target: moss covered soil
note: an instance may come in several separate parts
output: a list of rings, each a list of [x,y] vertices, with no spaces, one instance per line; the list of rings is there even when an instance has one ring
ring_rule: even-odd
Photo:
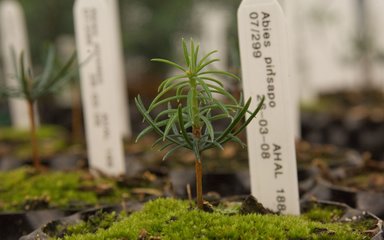
[[[31,154],[30,133],[28,129],[22,130],[9,127],[0,127],[0,157],[3,155],[10,155],[15,157],[19,159],[26,159],[30,158]],[[40,153],[42,157],[48,157],[61,151],[68,147],[66,131],[63,128],[56,126],[45,125],[38,128],[37,132],[37,136],[39,141],[39,145]]]
[[[74,208],[81,208],[85,206],[117,203],[129,196],[128,189],[118,186],[115,180],[102,177],[98,178],[91,176],[88,172],[82,171],[70,171],[66,172],[60,171],[54,171],[38,172],[32,168],[24,167],[12,171],[0,173],[0,212],[8,211],[29,210],[33,210],[45,208],[61,208],[65,209]]]
[[[235,213],[238,206],[229,211],[217,208],[212,214],[191,208],[190,202],[171,199],[158,199],[146,204],[143,209],[128,216],[124,214],[118,215],[114,213],[105,215],[103,220],[93,217],[86,222],[82,221],[76,225],[65,228],[63,226],[59,227],[62,234],[59,238],[51,235],[52,239],[81,240],[114,239],[124,240],[129,239],[349,239],[353,240],[364,239],[370,239],[371,236],[364,234],[362,228],[366,227],[367,221],[360,227],[354,223],[344,223],[336,222],[343,213],[334,208],[323,210],[314,208],[302,216],[288,216],[251,214],[243,215]],[[372,224],[374,228],[374,222],[367,222]]]

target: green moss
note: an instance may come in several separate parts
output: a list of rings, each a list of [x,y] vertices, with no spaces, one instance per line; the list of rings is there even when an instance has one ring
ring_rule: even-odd
[[[27,129],[25,130],[17,129],[7,127],[9,128],[0,128],[0,145],[6,145],[10,150],[10,154],[16,157],[21,159],[30,158],[31,154],[30,133]],[[41,152],[41,156],[44,157],[49,156],[62,150],[67,146],[66,139],[66,133],[64,129],[60,127],[56,126],[45,125],[38,128],[37,132],[37,136],[39,141],[39,148]]]
[[[66,172],[52,171],[44,173],[36,173],[35,170],[28,168],[21,168],[16,170],[2,173],[0,173],[0,211],[28,209],[33,201],[48,202],[49,207],[55,207],[64,208],[71,204],[74,205],[102,204],[115,203],[121,201],[123,195],[126,194],[126,189],[118,188],[114,181],[107,179],[90,177],[88,173],[79,171],[71,172]],[[111,191],[107,194],[101,196],[94,189],[98,186],[111,186]]]
[[[325,222],[333,222],[340,218],[344,213],[344,210],[341,209],[333,206],[329,206],[323,207],[316,206],[306,213],[306,217],[311,220],[327,223]]]
[[[17,129],[9,127],[4,127],[0,129],[1,131],[0,141],[10,141],[14,142],[29,141],[30,137],[28,129],[25,130]],[[58,136],[56,135],[63,135],[65,131],[61,128],[57,126],[47,125],[45,125],[38,128],[37,135],[40,138],[53,138]]]
[[[83,234],[91,234],[95,232],[99,229],[106,229],[110,227],[118,218],[118,215],[114,212],[110,213],[106,213],[99,211],[94,215],[90,217],[87,221],[82,221],[78,224],[76,225],[70,226],[65,230],[68,235]]]
[[[94,232],[78,235],[67,236],[63,239],[70,240],[125,239],[238,239],[349,239],[353,240],[364,239],[369,239],[369,237],[354,231],[350,225],[338,223],[324,223],[314,220],[310,220],[308,216],[301,217],[291,216],[263,215],[252,214],[246,215],[229,215],[218,212],[208,213],[197,210],[190,210],[188,202],[171,199],[158,199],[145,205],[142,211],[137,212],[127,217],[121,217],[108,228],[104,229],[101,228]],[[84,228],[87,225],[82,222]]]

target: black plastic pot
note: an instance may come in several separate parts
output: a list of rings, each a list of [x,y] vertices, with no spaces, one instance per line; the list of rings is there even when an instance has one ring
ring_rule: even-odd
[[[367,230],[372,231],[373,238],[372,236],[371,240],[384,240],[383,223],[382,219],[381,219],[375,215],[367,211],[358,210],[354,208],[353,208],[346,204],[333,201],[315,200],[311,200],[303,199],[301,202],[301,210],[304,211],[309,208],[314,204],[320,205],[323,206],[335,206],[344,210],[344,213],[342,217],[336,221],[339,222],[349,222],[358,221],[364,219],[371,219],[377,222],[376,227],[377,225],[376,229],[372,230],[373,229],[367,229]]]
[[[315,180],[318,173],[315,168],[299,168],[298,171],[299,191],[300,196],[304,195],[306,193],[312,189],[316,184],[316,182]]]
[[[249,194],[250,185],[249,184],[249,172],[247,169],[246,171],[230,172],[208,172],[203,174],[203,188],[204,192],[216,192],[223,196],[240,195]],[[170,170],[170,181],[172,182],[173,190],[176,196],[181,197],[187,197],[186,186],[189,184],[193,193],[195,192],[195,173],[193,169],[188,169],[178,168],[180,169]]]
[[[48,164],[49,169],[54,170],[59,170],[64,171],[82,169],[86,168],[88,165],[86,157],[81,154],[74,154],[68,153],[70,154],[60,154],[56,155],[53,157],[48,161],[49,166]]]
[[[250,174],[248,170],[242,170],[244,171],[228,172],[210,172],[203,174],[203,186],[204,192],[217,192],[222,196],[245,195],[250,193]],[[186,169],[179,168],[170,171],[170,180],[172,184],[175,195],[183,198],[187,197],[186,185],[189,184],[194,194],[195,187],[195,173],[193,169]],[[316,186],[316,178],[319,173],[316,168],[309,167],[305,168],[303,167],[298,169],[299,191],[301,196],[309,191]]]
[[[83,211],[61,219],[57,218],[53,220],[44,222],[44,225],[41,224],[38,229],[29,234],[21,237],[20,240],[48,240],[49,238],[50,237],[46,234],[54,230],[58,224],[74,224],[80,220],[86,220],[91,216],[95,214],[99,211],[108,212],[116,211],[120,211],[121,209],[120,208],[112,207],[105,207],[101,208],[97,208],[84,211]]]
[[[313,189],[304,195],[303,199],[314,199],[334,201],[341,202],[345,203],[354,208],[355,208],[371,212],[381,218],[384,218],[384,191],[379,192],[371,191],[362,191],[347,187],[335,185],[324,179],[318,177],[316,185]]]
[[[346,112],[338,112],[338,113],[323,111],[316,112],[308,111],[302,111],[301,116],[301,126],[302,138],[312,143],[323,144],[332,144],[341,147],[349,147],[362,152],[369,151],[372,155],[373,159],[380,161],[384,161],[384,155],[383,151],[384,145],[384,120],[380,114],[376,114],[366,106],[362,105],[357,105],[354,107],[351,106],[341,109]],[[354,113],[354,112],[362,111],[364,113]],[[357,108],[363,109],[359,111]]]
[[[68,153],[70,154],[58,154],[49,158],[50,159],[44,159],[46,158],[41,159],[41,164],[46,167],[52,170],[59,170],[66,171],[71,170],[82,169],[88,166],[86,158],[80,154],[74,154]],[[33,162],[32,159],[18,159],[11,156],[4,156],[0,158],[0,171],[6,171],[13,170],[20,167],[25,166],[33,166]]]
[[[5,157],[0,157],[0,171],[7,171],[15,169],[22,166],[23,165],[22,161],[18,161],[20,160],[14,158],[10,156],[3,156]]]
[[[50,220],[46,221],[44,225],[41,225],[29,234],[21,237],[20,240],[48,240],[49,238],[48,234],[52,231],[55,231],[57,225],[71,225],[76,223],[81,220],[86,220],[100,211],[108,213],[115,211],[115,212],[119,212],[124,211],[128,213],[140,210],[143,204],[142,202],[130,201],[132,202],[125,202],[121,205],[107,206],[96,208],[91,209],[79,212],[69,216],[60,219]],[[17,239],[16,237],[12,239]]]
[[[0,213],[0,240],[15,240],[39,227],[43,224],[72,214],[77,211],[68,211],[58,210],[42,210],[25,212],[13,213]]]

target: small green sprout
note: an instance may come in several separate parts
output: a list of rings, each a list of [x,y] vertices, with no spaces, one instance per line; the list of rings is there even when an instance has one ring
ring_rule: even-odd
[[[8,98],[12,97],[25,99],[27,104],[30,123],[31,142],[32,150],[32,157],[35,169],[41,169],[41,164],[38,147],[36,133],[36,124],[34,104],[39,98],[49,93],[56,91],[70,80],[74,72],[72,68],[75,61],[75,53],[62,67],[57,68],[55,53],[54,48],[50,46],[44,70],[40,76],[33,76],[31,69],[27,69],[25,65],[25,58],[24,53],[21,53],[18,60],[14,50],[12,53],[15,71],[15,77],[18,81],[18,86],[12,87],[4,85],[0,85],[0,97]]]
[[[255,111],[250,111],[251,98],[244,103],[241,96],[239,102],[225,89],[223,83],[218,79],[219,75],[239,80],[238,77],[230,73],[223,71],[206,69],[211,64],[220,60],[216,58],[212,59],[209,58],[218,51],[211,51],[200,59],[199,56],[199,45],[195,45],[192,39],[188,50],[186,42],[182,39],[182,46],[184,53],[186,67],[165,59],[152,59],[152,61],[166,63],[180,70],[182,74],[165,79],[160,85],[158,89],[158,94],[147,109],[144,105],[139,94],[135,99],[136,106],[149,126],[138,135],[137,140],[152,131],[156,132],[160,137],[154,142],[153,146],[161,145],[160,150],[170,148],[163,158],[165,159],[177,150],[181,148],[187,148],[194,152],[195,157],[195,161],[197,204],[201,210],[203,206],[202,191],[202,174],[201,155],[203,151],[212,148],[218,148],[223,149],[223,144],[230,141],[236,142],[244,147],[245,145],[237,136],[252,120],[261,109],[264,99],[262,99]],[[216,130],[213,123],[220,120],[225,120],[228,124],[224,130]],[[155,108],[166,107],[154,119],[150,114]],[[215,98],[214,95],[220,95],[228,101],[224,102]],[[248,119],[242,121],[247,113],[249,113]],[[176,95],[169,95],[172,91]]]

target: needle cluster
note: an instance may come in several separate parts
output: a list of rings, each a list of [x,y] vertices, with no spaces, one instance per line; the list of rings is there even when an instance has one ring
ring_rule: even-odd
[[[154,131],[160,136],[154,144],[154,146],[161,145],[160,150],[171,147],[164,157],[165,159],[177,150],[181,148],[186,148],[193,151],[197,160],[200,160],[202,152],[208,149],[216,147],[222,149],[225,142],[234,141],[244,146],[244,144],[237,136],[249,124],[259,111],[263,103],[264,98],[253,112],[249,110],[251,97],[244,103],[243,99],[237,100],[225,89],[223,84],[219,77],[227,77],[238,80],[238,77],[228,72],[207,69],[213,63],[220,60],[216,58],[210,58],[218,51],[212,51],[200,58],[199,57],[199,45],[195,45],[192,39],[188,47],[184,40],[182,40],[182,46],[184,54],[185,66],[180,65],[174,62],[164,59],[156,58],[151,60],[153,61],[165,63],[179,69],[181,74],[167,78],[160,85],[158,89],[158,94],[147,109],[139,96],[135,97],[135,101],[138,109],[149,126],[140,133],[137,140],[149,132]],[[226,119],[228,124],[224,130],[216,130],[214,126],[215,121]],[[166,109],[153,118],[150,113],[155,109],[162,106]],[[242,121],[247,113],[251,114],[246,120]],[[226,101],[222,101],[223,97]]]

